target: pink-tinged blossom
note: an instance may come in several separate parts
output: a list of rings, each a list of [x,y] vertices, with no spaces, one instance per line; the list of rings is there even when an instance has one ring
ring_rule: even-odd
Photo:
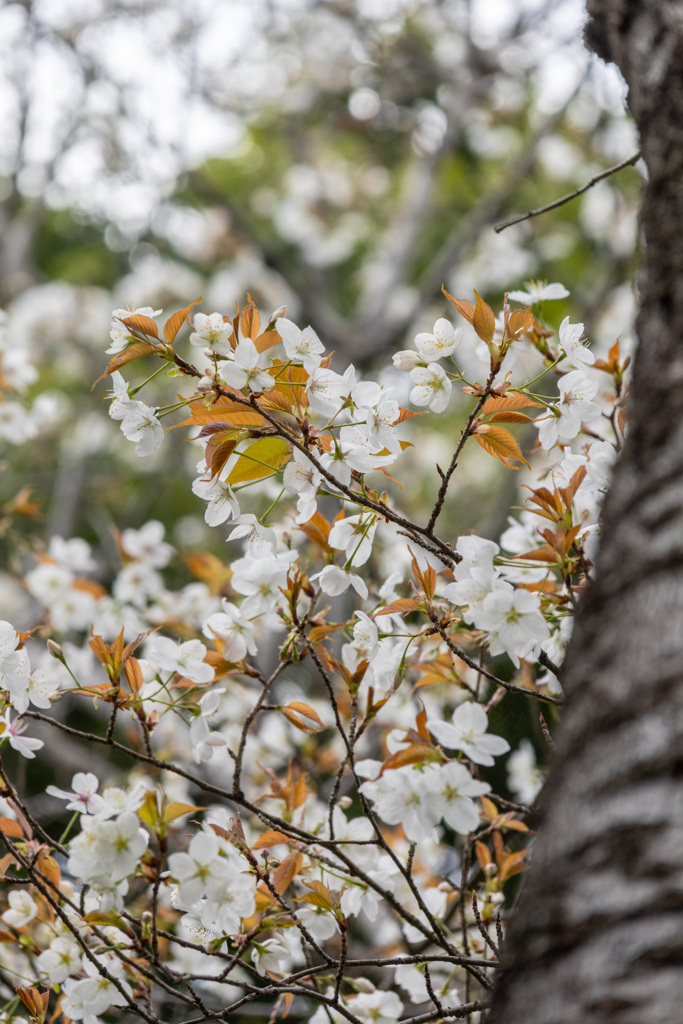
[[[261,355],[250,338],[245,338],[240,341],[234,351],[233,360],[223,365],[222,372],[224,381],[239,391],[248,385],[250,392],[259,393],[271,389],[274,385],[274,378],[262,368]]]
[[[231,322],[225,320],[222,314],[218,313],[205,314],[197,313],[194,318],[193,324],[194,330],[189,339],[191,345],[204,349],[209,349],[215,356],[229,356],[232,350],[230,338],[233,333],[233,328]]]
[[[321,590],[329,596],[337,596],[347,591],[350,585],[357,592],[362,599],[366,599],[368,595],[367,586],[361,577],[356,574],[350,573],[335,565],[328,565],[320,572],[310,577],[311,582],[319,580]]]
[[[312,373],[319,367],[324,351],[324,346],[313,329],[309,326],[302,331],[297,325],[285,318],[279,318],[276,323],[275,328],[282,339],[283,345],[288,359],[297,362],[301,362],[308,372]]]
[[[46,793],[59,799],[69,801],[65,807],[69,810],[77,811],[84,814],[90,813],[95,814],[103,808],[104,804],[103,798],[97,792],[99,785],[99,780],[93,773],[78,773],[74,775],[72,779],[72,792],[62,790],[52,785],[46,786]]]
[[[204,684],[213,680],[215,673],[214,669],[204,660],[207,652],[205,645],[196,639],[191,640],[178,644],[168,638],[156,636],[152,641],[149,655],[156,664],[165,672],[176,672],[190,681],[199,684]]]
[[[414,343],[421,360],[427,363],[431,363],[439,359],[451,356],[456,349],[462,338],[462,330],[454,327],[452,323],[444,318],[439,318],[435,323],[432,333],[419,333],[415,338]]]
[[[0,725],[4,726],[0,733],[0,740],[7,739],[13,749],[28,759],[33,759],[36,751],[42,749],[45,744],[42,740],[23,736],[29,725],[17,719],[12,723],[10,715],[10,708],[7,708],[0,721]]]
[[[440,743],[448,749],[460,750],[475,763],[487,766],[494,765],[494,757],[506,753],[510,748],[508,742],[501,737],[487,734],[488,718],[484,709],[479,703],[467,702],[456,708],[451,723],[430,719],[426,725]]]
[[[410,402],[417,407],[427,406],[435,413],[441,413],[447,408],[450,398],[452,387],[451,381],[444,370],[436,363],[431,363],[426,367],[417,367],[410,372],[410,377],[415,385],[410,394]]]
[[[532,305],[538,302],[561,299],[569,296],[570,292],[560,283],[554,283],[548,284],[542,281],[529,281],[525,283],[527,291],[520,290],[509,292],[508,297],[511,300],[522,303],[526,305]]]
[[[507,653],[515,665],[519,667],[520,659],[536,655],[540,649],[541,645],[550,635],[549,628],[540,610],[540,600],[538,595],[521,588],[511,590],[498,590],[488,595],[483,601],[474,621],[476,628],[487,631],[489,648],[493,655]]]

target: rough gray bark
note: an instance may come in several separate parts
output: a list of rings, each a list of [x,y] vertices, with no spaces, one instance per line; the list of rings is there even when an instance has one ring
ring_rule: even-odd
[[[639,129],[649,177],[640,216],[646,247],[640,282],[639,340],[630,410],[630,434],[605,506],[603,538],[594,581],[580,611],[566,664],[564,683],[568,699],[544,803],[542,820],[524,893],[508,934],[506,957],[486,1024],[672,1024],[683,1019],[683,4],[674,0],[588,0],[587,42],[603,59],[617,63],[629,86],[629,105]]]

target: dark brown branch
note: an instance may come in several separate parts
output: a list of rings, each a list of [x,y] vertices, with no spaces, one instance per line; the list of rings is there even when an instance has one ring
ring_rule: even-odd
[[[594,176],[582,186],[550,203],[509,219],[494,226],[495,233],[499,233],[509,227],[558,208],[576,198],[603,180],[623,169],[636,163],[641,157],[640,150],[630,157],[612,166],[599,174]]]

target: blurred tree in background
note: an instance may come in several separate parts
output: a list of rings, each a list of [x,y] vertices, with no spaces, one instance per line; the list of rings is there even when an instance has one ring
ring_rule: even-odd
[[[344,3],[89,3],[47,1],[8,4],[0,12],[3,82],[0,291],[7,313],[7,347],[29,351],[41,374],[26,387],[42,392],[40,439],[14,448],[11,424],[4,431],[6,469],[1,499],[7,503],[28,480],[44,507],[47,535],[80,533],[98,545],[106,561],[117,562],[112,530],[154,517],[176,525],[174,540],[188,548],[212,545],[198,509],[177,469],[192,459],[182,437],[145,462],[133,459],[105,414],[101,385],[90,395],[90,383],[99,375],[111,308],[131,302],[171,308],[203,295],[205,309],[227,309],[250,293],[265,309],[287,303],[291,316],[314,327],[331,349],[365,366],[444,313],[440,287],[468,296],[474,284],[498,302],[504,289],[538,276],[563,282],[573,293],[550,314],[557,319],[580,310],[593,344],[606,349],[620,332],[629,343],[638,173],[629,168],[556,212],[497,234],[494,223],[557,197],[635,151],[634,131],[624,112],[619,79],[591,60],[579,42],[582,8],[575,2],[477,4],[463,0]],[[475,524],[491,537],[500,533],[509,496],[497,499],[504,477],[495,466],[448,506],[454,534]],[[415,500],[452,444],[447,435],[425,437],[434,458],[415,457]]]

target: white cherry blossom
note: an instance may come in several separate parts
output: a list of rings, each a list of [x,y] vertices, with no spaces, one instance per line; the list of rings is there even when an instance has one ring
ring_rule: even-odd
[[[225,320],[222,314],[218,313],[205,314],[197,313],[194,317],[193,325],[194,331],[190,335],[190,344],[199,348],[208,349],[217,356],[229,356],[232,350],[230,338],[233,333],[233,328],[231,322]]]
[[[431,363],[426,367],[417,367],[410,372],[410,377],[415,385],[410,394],[410,402],[417,407],[427,406],[435,413],[441,413],[447,408],[450,398],[452,387],[451,381],[444,370],[436,363]]]
[[[290,320],[283,317],[277,320],[276,329],[281,338],[288,359],[297,362],[302,362],[304,367],[309,373],[313,373],[319,366],[324,352],[324,346],[313,329],[309,326],[302,330]]]
[[[361,598],[366,599],[368,595],[367,586],[360,576],[346,571],[337,565],[326,565],[322,571],[310,577],[311,582],[319,580],[322,591],[330,596],[337,596],[347,591],[350,585],[358,593]]]
[[[443,317],[435,322],[432,333],[419,333],[415,338],[415,346],[423,362],[432,363],[439,359],[451,356],[458,346],[462,338],[462,329],[454,327],[452,323]]]
[[[215,673],[213,668],[204,660],[207,652],[205,645],[198,640],[191,640],[178,644],[168,638],[156,636],[150,646],[150,657],[164,672],[176,672],[191,681],[200,684],[209,683],[214,677]]]
[[[2,915],[2,920],[7,924],[18,929],[24,928],[32,922],[38,913],[38,907],[26,888],[22,889],[10,890],[7,896],[9,907]]]
[[[253,341],[249,338],[241,339],[233,353],[233,360],[223,365],[222,376],[226,383],[239,390],[248,385],[250,391],[257,393],[271,389],[274,384],[273,377],[263,369],[262,358]]]
[[[567,297],[570,293],[562,284],[557,282],[549,284],[543,281],[530,281],[525,282],[527,290],[519,290],[508,292],[508,298],[526,305],[532,305],[538,302],[550,300],[557,300]]]
[[[460,750],[475,763],[490,766],[494,764],[494,757],[507,752],[510,748],[508,742],[501,737],[487,734],[488,718],[483,706],[474,702],[468,702],[461,705],[456,709],[450,723],[429,718],[426,725],[440,743],[447,748]]]

